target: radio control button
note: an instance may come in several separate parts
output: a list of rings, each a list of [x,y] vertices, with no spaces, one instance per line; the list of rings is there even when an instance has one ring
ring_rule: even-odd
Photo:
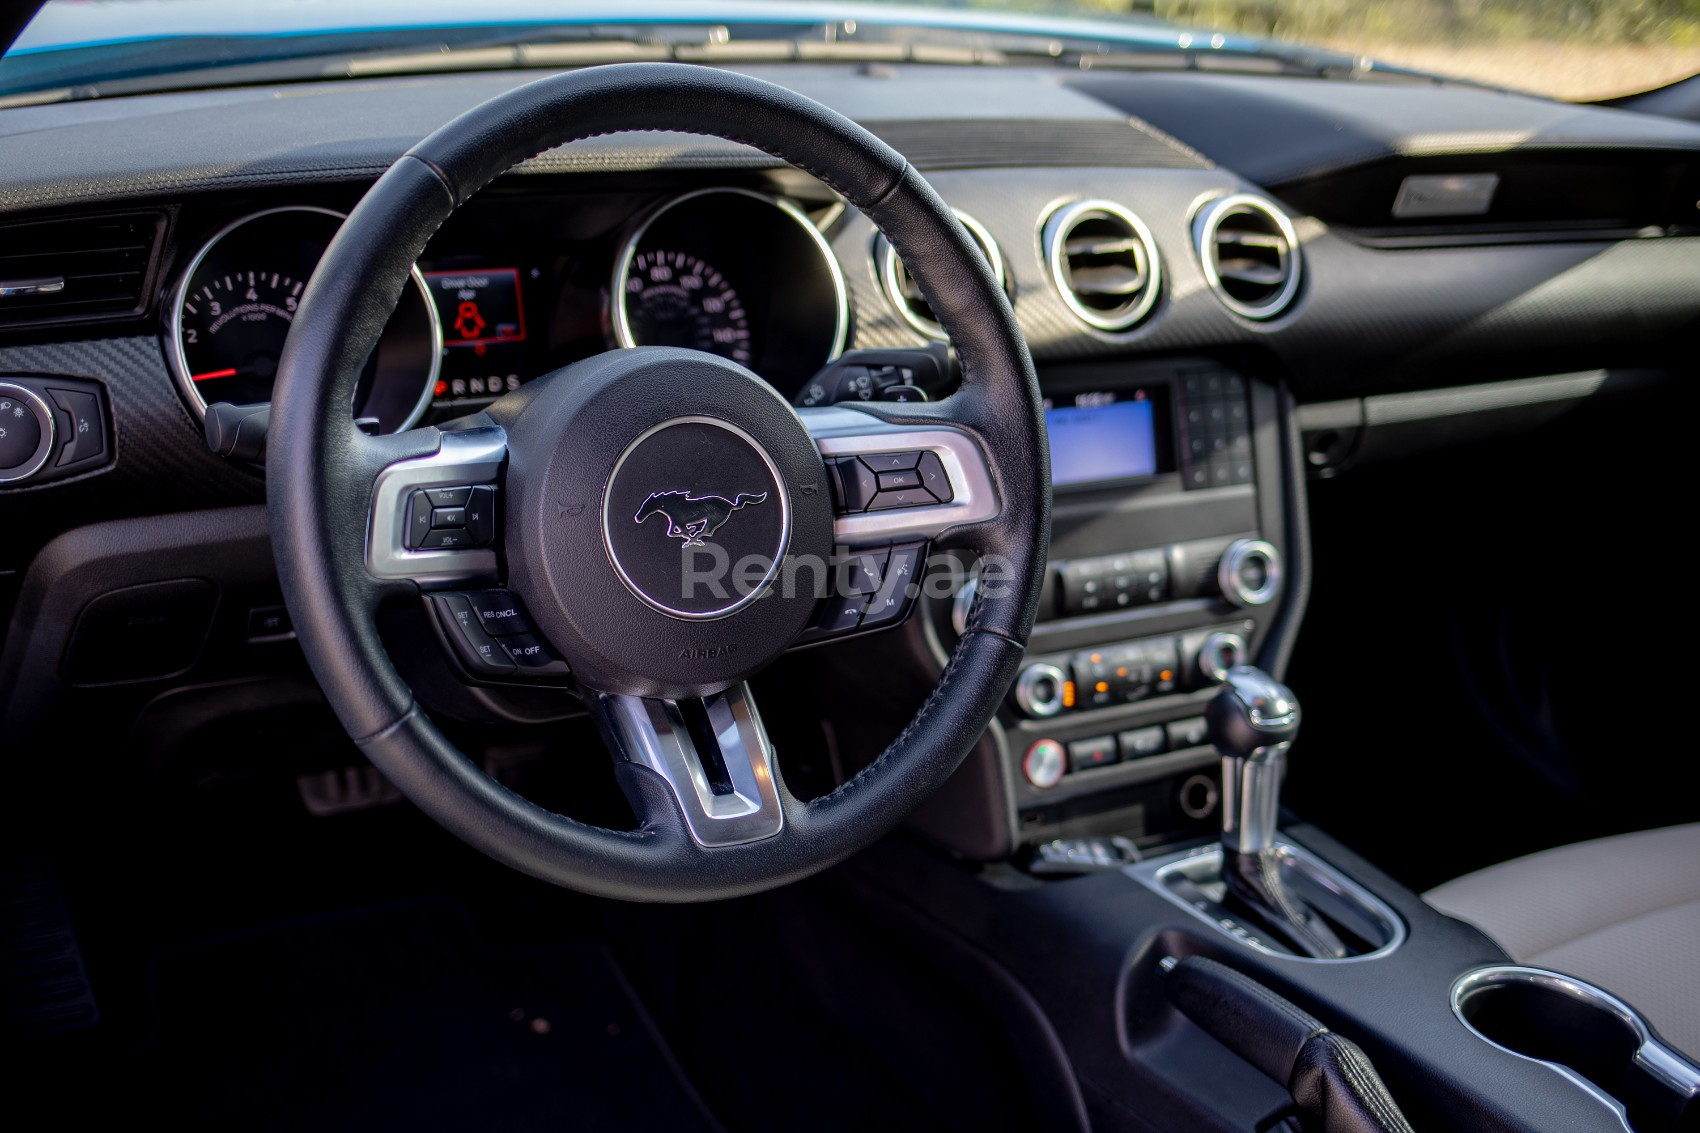
[[[1207,724],[1204,718],[1199,717],[1174,721],[1165,726],[1169,750],[1175,750],[1203,746],[1208,742]]]
[[[1118,736],[1122,758],[1128,760],[1162,753],[1166,747],[1166,731],[1160,724],[1121,732]]]
[[[1278,593],[1282,575],[1281,557],[1276,548],[1265,540],[1241,539],[1229,545],[1223,553],[1217,569],[1217,582],[1221,594],[1230,601],[1241,606],[1264,605],[1273,600]]]
[[[1111,736],[1101,736],[1070,742],[1068,746],[1069,765],[1071,770],[1075,771],[1104,766],[1117,762],[1119,755],[1116,740]]]
[[[420,544],[420,549],[463,549],[471,546],[471,537],[464,528],[444,529],[431,529]]]
[[[1046,663],[1036,663],[1026,667],[1018,678],[1014,693],[1018,705],[1025,714],[1034,718],[1047,718],[1057,715],[1067,706],[1069,678],[1058,666]]]
[[[1219,683],[1224,680],[1229,669],[1246,662],[1247,648],[1244,638],[1237,633],[1217,632],[1209,635],[1200,647],[1196,662],[1199,675],[1210,683]]]
[[[468,501],[472,489],[467,486],[424,489],[424,493],[432,507],[447,507],[464,506]]]

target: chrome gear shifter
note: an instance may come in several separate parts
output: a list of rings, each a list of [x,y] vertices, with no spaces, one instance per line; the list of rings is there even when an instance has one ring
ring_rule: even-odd
[[[1279,856],[1274,848],[1281,788],[1288,753],[1300,725],[1300,706],[1290,690],[1257,668],[1241,665],[1227,671],[1222,689],[1205,711],[1210,741],[1222,757],[1223,809],[1223,879],[1230,904],[1238,904],[1304,954],[1321,958],[1339,958],[1349,954],[1335,932],[1284,883]]]

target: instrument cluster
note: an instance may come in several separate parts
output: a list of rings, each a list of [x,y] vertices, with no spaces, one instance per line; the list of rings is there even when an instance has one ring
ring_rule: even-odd
[[[844,348],[850,328],[843,274],[816,222],[793,201],[744,187],[688,191],[633,209],[630,196],[541,197],[516,195],[476,199],[450,219],[421,257],[362,377],[352,411],[374,431],[390,432],[466,414],[544,373],[609,348],[661,345],[718,353],[753,370],[789,397]],[[317,206],[289,205],[247,213],[212,232],[176,278],[167,307],[166,352],[185,404],[200,418],[215,401],[247,405],[268,401],[281,354],[309,279],[345,214]]]

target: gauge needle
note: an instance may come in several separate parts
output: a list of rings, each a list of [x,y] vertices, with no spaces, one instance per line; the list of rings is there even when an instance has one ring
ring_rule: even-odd
[[[197,382],[235,376],[237,373],[237,369],[233,368],[226,369],[208,372],[191,376],[192,381]]]

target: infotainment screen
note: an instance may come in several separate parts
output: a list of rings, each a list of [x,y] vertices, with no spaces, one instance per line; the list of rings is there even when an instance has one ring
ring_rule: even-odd
[[[1046,399],[1046,419],[1051,450],[1053,486],[1062,487],[1103,484],[1146,477],[1169,470],[1165,443],[1168,427],[1166,405],[1155,389],[1144,388],[1113,391],[1099,390]]]

